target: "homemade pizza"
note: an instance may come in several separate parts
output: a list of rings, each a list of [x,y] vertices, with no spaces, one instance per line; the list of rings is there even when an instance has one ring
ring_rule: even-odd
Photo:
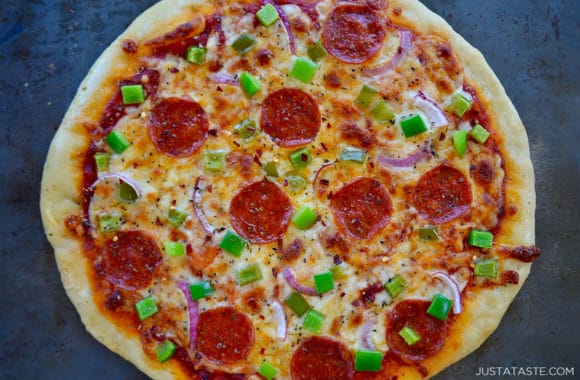
[[[144,13],[98,58],[79,90],[52,143],[44,170],[41,204],[44,227],[54,250],[64,286],[91,335],[154,379],[373,379],[430,377],[477,348],[494,331],[540,252],[534,244],[534,181],[526,133],[519,116],[484,58],[441,19],[415,0],[320,1],[314,0],[163,0]]]

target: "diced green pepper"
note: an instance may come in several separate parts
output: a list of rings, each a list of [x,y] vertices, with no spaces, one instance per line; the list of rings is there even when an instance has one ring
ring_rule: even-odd
[[[208,150],[203,152],[203,158],[202,167],[205,172],[218,173],[224,172],[226,160],[226,155],[224,151],[218,150]]]
[[[380,351],[366,350],[356,350],[355,355],[355,371],[371,371],[376,372],[381,370],[382,365],[383,355]]]
[[[439,236],[438,227],[436,226],[427,226],[423,227],[419,227],[419,236],[421,241],[431,242],[440,240]]]
[[[452,305],[452,301],[440,294],[436,294],[433,298],[431,303],[426,313],[432,316],[443,321],[446,320]]]
[[[404,277],[399,274],[385,282],[384,286],[388,293],[392,300],[393,299],[403,292],[408,286],[408,284]]]
[[[127,202],[129,203],[134,201],[138,199],[139,195],[134,187],[127,183],[121,180],[119,183],[119,197],[122,202]]]
[[[109,167],[110,160],[110,156],[112,156],[108,153],[95,153],[94,157],[96,165],[98,171],[107,171]]]
[[[140,320],[142,321],[158,312],[157,306],[153,297],[148,297],[136,303],[135,306]]]
[[[312,162],[312,155],[308,148],[303,148],[298,150],[291,153],[289,157],[290,160],[293,166],[297,169],[305,168],[307,166]]]
[[[278,171],[278,167],[277,163],[272,161],[267,163],[263,166],[263,169],[267,176],[278,178],[279,174]]]
[[[421,339],[420,335],[413,329],[409,326],[405,326],[399,333],[399,334],[405,341],[409,346],[413,345],[420,341]]]
[[[308,45],[307,51],[308,55],[312,61],[317,62],[326,57],[327,53],[322,44],[321,41],[318,41],[313,44],[309,46]]]
[[[292,292],[285,300],[286,305],[299,317],[300,317],[309,310],[311,309],[311,307],[305,298],[298,292]]]
[[[462,117],[471,107],[471,101],[461,94],[457,94],[453,96],[452,104],[452,108],[454,112],[455,112],[457,116]]]
[[[479,124],[477,124],[470,130],[469,134],[474,140],[481,144],[485,143],[485,141],[489,138],[490,134],[484,127]]]
[[[493,244],[493,235],[491,232],[480,230],[472,229],[469,236],[468,243],[471,247],[472,246],[483,248],[491,248]]]
[[[185,255],[185,244],[181,242],[167,241],[165,242],[164,243],[164,250],[166,254],[172,257],[177,257]]]
[[[322,294],[331,290],[335,289],[333,277],[331,272],[325,272],[318,274],[314,275],[314,280],[315,288],[318,294]]]
[[[258,368],[258,373],[266,379],[268,380],[272,380],[277,375],[278,371],[275,367],[273,367],[269,362],[265,362]]]
[[[497,259],[487,259],[476,262],[474,270],[474,274],[479,277],[486,277],[490,278],[497,279],[498,273],[498,263]]]
[[[230,254],[237,257],[241,256],[242,251],[247,246],[247,241],[236,234],[232,231],[228,230],[225,235],[220,244],[219,247]]]
[[[243,72],[240,76],[240,85],[244,92],[248,97],[252,97],[254,95],[260,90],[261,86],[259,80],[247,72]]]
[[[115,153],[120,154],[124,152],[130,145],[130,143],[120,131],[116,131],[116,130],[109,133],[105,139],[105,140],[108,145]]]
[[[190,284],[189,289],[190,289],[191,297],[194,301],[207,297],[213,294],[215,291],[210,281],[205,280],[200,282]]]
[[[97,218],[98,218],[99,231],[102,233],[111,233],[116,231],[120,229],[121,223],[121,215],[117,212],[113,212],[108,214],[98,214]]]
[[[294,172],[291,172],[286,174],[286,178],[290,187],[293,191],[297,191],[303,189],[306,185],[307,183],[305,179],[298,174]]]
[[[176,227],[180,227],[184,222],[188,216],[188,214],[180,210],[173,207],[170,207],[168,211],[167,219],[172,225]]]
[[[306,84],[310,83],[316,72],[317,68],[317,64],[308,58],[298,57],[295,62],[289,74],[291,76]]]
[[[370,110],[371,115],[380,123],[384,124],[392,120],[394,120],[395,116],[392,110],[386,102],[382,99],[375,103]]]
[[[368,108],[371,104],[374,97],[377,93],[377,90],[374,88],[365,84],[364,84],[355,101],[359,105],[364,108]]]
[[[231,46],[238,53],[243,55],[250,51],[255,45],[256,43],[256,39],[251,35],[244,33],[242,33],[233,43]]]
[[[253,138],[257,131],[256,121],[249,119],[245,119],[234,127],[234,133],[235,133],[239,136],[244,139],[248,139]]]
[[[261,23],[266,27],[270,26],[279,20],[279,15],[275,7],[271,4],[265,4],[256,14],[256,16]]]
[[[166,340],[156,351],[157,359],[158,357],[159,362],[163,363],[170,359],[174,354],[176,350],[176,346],[172,341],[168,340]]]
[[[325,317],[324,315],[312,309],[310,309],[306,314],[302,327],[306,330],[316,334],[320,332],[322,328],[324,323]]]
[[[334,265],[330,270],[330,272],[335,280],[341,279],[345,277],[345,275],[343,269],[341,265]]]
[[[257,263],[253,263],[242,269],[238,273],[238,281],[239,285],[243,286],[254,282],[259,280],[263,278],[261,270]]]
[[[453,136],[452,136],[455,149],[457,153],[460,158],[463,158],[467,149],[467,133],[465,130],[461,130],[453,133]]]
[[[316,222],[318,215],[315,211],[308,206],[304,205],[298,209],[295,213],[292,218],[292,222],[297,228],[301,230],[305,230],[311,228]]]
[[[202,47],[194,46],[190,46],[187,50],[186,59],[188,62],[199,65],[203,65],[205,63],[206,55],[206,49]]]
[[[363,163],[365,160],[367,152],[364,150],[359,148],[353,147],[346,147],[341,151],[340,156],[340,161],[348,161],[360,163]]]
[[[123,103],[126,105],[137,104],[143,103],[145,100],[145,93],[144,89],[142,85],[126,85],[121,87],[121,91]]]
[[[412,136],[418,135],[427,131],[427,127],[419,114],[416,114],[401,120],[400,124],[404,135],[407,138],[414,137]]]

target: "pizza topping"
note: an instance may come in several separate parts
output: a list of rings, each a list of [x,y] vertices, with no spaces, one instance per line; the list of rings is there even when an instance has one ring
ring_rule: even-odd
[[[240,75],[240,85],[245,94],[250,98],[256,94],[261,88],[261,84],[258,79],[249,73],[245,71]]]
[[[194,301],[192,288],[194,284],[189,285],[184,282],[178,282],[178,287],[183,293],[186,299],[187,303],[187,307],[189,319],[189,346],[192,351],[194,349],[197,336],[197,327],[199,320],[199,308],[197,300]],[[196,286],[194,288],[197,296],[201,294],[197,292],[201,289],[201,293],[208,293],[209,288],[205,286],[200,287]],[[203,297],[197,298],[199,299]]]
[[[353,362],[351,354],[345,346],[338,341],[324,337],[313,336],[303,340],[300,345],[293,354],[290,367],[291,377],[295,380],[315,380],[338,379],[351,379],[353,375]]]
[[[111,238],[105,242],[101,250],[101,261],[97,265],[97,271],[103,274],[108,281],[122,288],[132,290],[136,290],[144,288],[149,285],[153,277],[154,272],[161,262],[162,258],[156,243],[151,237],[140,231],[135,230],[133,231],[122,231],[118,232]]]
[[[255,37],[246,33],[242,33],[231,45],[234,50],[240,54],[244,55],[248,52],[253,49],[257,42]]]
[[[493,244],[493,235],[491,232],[479,230],[472,229],[469,236],[468,243],[471,247],[472,246],[483,248],[491,248]]]
[[[375,350],[376,348],[373,342],[372,338],[373,334],[373,330],[376,323],[376,319],[373,317],[374,318],[369,318],[362,327],[361,330],[361,336],[362,346],[366,349],[371,350]]]
[[[186,251],[185,244],[181,242],[167,241],[168,242],[164,242],[163,247],[164,247],[164,251],[168,256],[175,257],[184,256]]]
[[[355,371],[366,371],[377,372],[381,370],[382,364],[383,355],[380,351],[370,350],[357,350],[355,353]]]
[[[306,295],[314,296],[318,295],[318,293],[315,288],[301,285],[297,282],[290,268],[289,267],[285,267],[282,272],[284,278],[290,286],[299,292]]]
[[[413,197],[413,202],[420,215],[430,221],[437,224],[448,222],[457,218],[469,211],[471,200],[471,188],[465,176],[457,169],[446,164],[442,164],[432,169],[421,177],[416,185]]]
[[[206,50],[204,47],[196,46],[191,46],[187,49],[186,56],[186,60],[191,63],[198,65],[202,65],[205,63],[206,57]]]
[[[375,120],[381,124],[385,124],[394,120],[395,116],[392,110],[388,104],[382,99],[381,99],[372,106],[369,111]]]
[[[178,98],[167,98],[156,104],[152,109],[148,124],[148,129],[151,140],[159,152],[171,157],[178,158],[189,157],[199,150],[208,137],[208,121],[206,113],[200,105],[194,101]]]
[[[206,178],[200,175],[196,180],[195,187],[194,185],[193,199],[194,211],[200,223],[203,228],[208,234],[212,234],[215,232],[215,228],[208,221],[204,211],[201,203],[202,199],[202,192],[206,185]]]
[[[436,128],[444,126],[450,124],[445,114],[441,108],[437,104],[434,100],[425,95],[423,92],[419,91],[417,95],[413,98],[415,106],[425,114],[431,123],[432,126]]]
[[[105,141],[110,148],[117,154],[122,154],[131,144],[123,134],[122,132],[116,130],[111,132],[106,136]]]
[[[152,316],[158,312],[158,308],[155,301],[153,297],[148,297],[136,303],[135,306],[139,319],[142,321]]]
[[[409,361],[420,361],[437,353],[443,346],[445,340],[446,330],[446,323],[427,314],[427,310],[430,304],[428,301],[416,300],[405,300],[397,304],[387,316],[386,335],[386,340],[390,351],[404,360]],[[407,342],[399,333],[407,326],[415,332],[420,338],[420,340],[410,345]]]
[[[534,245],[532,246],[500,247],[499,251],[502,255],[519,260],[519,261],[529,263],[534,261],[538,258],[540,254],[540,249]]]
[[[459,131],[455,131],[452,136],[453,141],[455,150],[457,154],[460,158],[463,158],[466,152],[467,148],[467,133],[464,129]]]
[[[254,343],[254,329],[251,322],[247,316],[232,307],[220,307],[202,312],[199,316],[199,320],[197,328],[197,338],[195,346],[198,351],[214,363],[218,365],[235,363],[247,357]]]
[[[121,86],[120,91],[121,89],[122,99],[124,104],[126,105],[139,104],[144,102],[145,98],[145,92],[142,85],[129,85]]]
[[[389,221],[392,210],[391,201],[386,189],[379,181],[369,178],[360,178],[344,186],[333,195],[330,201],[330,206],[336,223],[340,230],[348,236],[360,240],[368,240],[378,233],[386,226]]]
[[[375,141],[375,136],[371,131],[363,129],[356,124],[356,123],[352,121],[348,121],[339,125],[340,132],[342,138],[350,140],[356,140],[361,146],[366,148],[372,146]]]
[[[414,114],[404,118],[400,122],[400,126],[406,139],[423,133],[427,131],[428,129],[422,117],[418,114]]]
[[[97,169],[97,171],[101,172],[109,170],[109,166],[111,154],[109,153],[99,152],[94,154],[94,158]]]
[[[344,147],[339,156],[339,161],[344,161],[360,163],[364,163],[367,153],[365,150],[354,147]]]
[[[285,146],[294,146],[306,144],[315,138],[319,130],[321,122],[321,117],[317,102],[309,95],[301,90],[293,88],[283,88],[268,95],[262,104],[260,124],[263,131],[270,136],[276,145]]]
[[[430,159],[432,156],[431,152],[428,146],[424,144],[424,146],[411,155],[405,158],[395,158],[386,156],[382,154],[378,156],[378,163],[384,165],[397,168],[407,168],[412,167],[416,165],[423,160]]]
[[[497,259],[487,259],[476,262],[474,270],[474,274],[479,277],[485,277],[495,279],[497,279],[498,271],[498,263]]]
[[[118,231],[120,229],[122,222],[122,216],[117,212],[113,212],[106,214],[97,214],[97,220],[100,233],[110,233]]]
[[[318,67],[316,63],[307,58],[303,57],[297,57],[289,73],[290,76],[306,84],[310,83],[315,74]]]
[[[233,232],[228,230],[224,236],[219,246],[222,249],[228,253],[236,257],[240,257],[243,250],[247,245],[247,241],[239,236]]]
[[[519,282],[519,274],[517,271],[509,270],[507,271],[503,271],[500,276],[500,282],[503,284],[510,284],[517,285]]]
[[[379,51],[382,46],[385,33],[380,19],[369,7],[362,5],[349,4],[337,6],[327,17],[322,34],[324,47],[328,52],[336,58],[344,62],[353,64],[362,63],[370,59],[373,55]]]
[[[371,104],[374,97],[377,93],[376,89],[368,85],[364,84],[357,97],[355,100],[356,104],[360,105],[361,107],[366,108],[370,107]]]
[[[256,16],[261,23],[266,27],[272,26],[275,22],[279,20],[279,15],[275,7],[270,3],[268,3],[261,8],[256,14]]]
[[[470,137],[476,141],[481,144],[484,144],[490,135],[490,133],[484,128],[479,124],[476,124],[470,131],[469,133]]]
[[[292,218],[292,222],[297,228],[301,230],[305,230],[311,228],[316,222],[318,218],[318,213],[308,206],[304,205],[297,210]]]
[[[325,316],[321,313],[312,309],[307,312],[302,325],[302,328],[314,334],[319,334],[324,324]]]
[[[286,317],[282,307],[279,302],[273,300],[272,305],[272,309],[276,323],[276,334],[280,339],[285,340],[287,333],[287,328]]]
[[[217,84],[225,84],[237,86],[240,86],[240,80],[235,77],[229,74],[223,73],[213,74],[213,81]]]
[[[421,338],[417,332],[410,327],[409,326],[405,326],[400,332],[399,330],[399,334],[405,341],[410,346],[420,341]]]
[[[407,30],[399,30],[400,39],[400,43],[398,48],[396,52],[390,60],[382,65],[377,67],[365,68],[363,70],[363,75],[370,76],[377,76],[382,75],[392,70],[397,67],[406,56],[410,50],[412,46],[412,33]]]
[[[265,0],[264,2],[273,6],[277,12],[279,16],[283,26],[286,32],[290,49],[290,51],[294,56],[296,53],[296,45],[294,36],[287,16],[283,9],[274,1],[270,0]]]
[[[384,287],[388,293],[391,299],[395,298],[399,295],[408,287],[408,283],[402,275],[398,274],[384,283]]]
[[[461,292],[459,286],[455,280],[449,274],[444,272],[440,271],[433,273],[433,277],[441,281],[450,291],[452,295],[452,299],[453,313],[457,315],[461,313],[462,309]]]
[[[451,311],[451,307],[452,301],[440,294],[436,294],[433,298],[429,307],[426,313],[432,316],[443,321],[447,319],[450,309]]]
[[[240,235],[253,243],[266,243],[273,242],[281,238],[286,231],[292,215],[292,206],[289,197],[274,183],[265,179],[246,186],[235,195],[230,204],[230,220],[233,227]]]
[[[331,272],[325,272],[318,274],[314,275],[314,282],[316,291],[319,295],[334,289],[335,288],[333,276]]]
[[[133,201],[138,198],[142,197],[142,190],[140,185],[135,181],[127,176],[121,174],[109,173],[111,174],[106,174],[98,178],[90,187],[94,190],[99,183],[110,180],[111,179],[115,179],[119,181],[119,196],[121,200],[128,201]]]
[[[456,93],[458,94],[455,94],[452,101],[452,105],[451,107],[457,116],[462,117],[471,107],[471,100],[467,98],[467,97],[460,93]]]
[[[133,54],[137,53],[138,49],[138,47],[136,41],[129,39],[123,39],[121,42],[121,46],[124,52],[129,54]]]
[[[170,359],[174,354],[176,349],[176,348],[175,344],[171,341],[170,340],[166,340],[156,351],[156,355],[159,361],[159,362],[163,363]]]
[[[241,287],[252,283],[262,279],[263,277],[260,267],[257,263],[253,263],[241,269],[238,273],[238,283]]]
[[[322,44],[320,41],[317,41],[311,45],[308,46],[307,51],[308,56],[309,56],[312,61],[317,62],[321,60],[327,56],[327,53]]]
[[[188,214],[172,206],[172,207],[169,208],[167,215],[167,219],[171,225],[172,225],[177,228],[178,228],[183,225],[188,216]]]

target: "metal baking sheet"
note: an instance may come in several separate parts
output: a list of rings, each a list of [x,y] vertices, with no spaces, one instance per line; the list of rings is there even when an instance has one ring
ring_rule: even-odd
[[[0,246],[0,379],[144,379],[145,375],[93,339],[84,329],[61,284],[52,251],[44,236],[38,208],[39,189],[43,163],[51,140],[79,84],[96,58],[135,17],[156,1],[152,0],[1,0],[0,5],[0,235],[2,239]],[[576,376],[580,376],[580,256],[580,148],[580,125],[577,120],[580,107],[580,14],[577,1],[487,0],[425,0],[426,5],[441,15],[461,34],[482,52],[504,85],[527,127],[536,174],[537,204],[537,243],[543,251],[523,289],[509,309],[499,328],[477,351],[439,375],[439,379],[478,378],[479,371],[495,367],[574,367]]]

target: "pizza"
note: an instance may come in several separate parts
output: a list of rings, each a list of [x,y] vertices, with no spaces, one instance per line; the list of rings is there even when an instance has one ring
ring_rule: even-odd
[[[43,224],[54,250],[63,283],[87,329],[94,337],[154,379],[210,378],[371,379],[431,377],[477,348],[497,326],[540,252],[534,244],[534,179],[525,129],[514,107],[484,58],[443,20],[416,1],[255,0],[163,0],[141,15],[97,60],[81,86],[53,140],[44,169],[41,200]]]

